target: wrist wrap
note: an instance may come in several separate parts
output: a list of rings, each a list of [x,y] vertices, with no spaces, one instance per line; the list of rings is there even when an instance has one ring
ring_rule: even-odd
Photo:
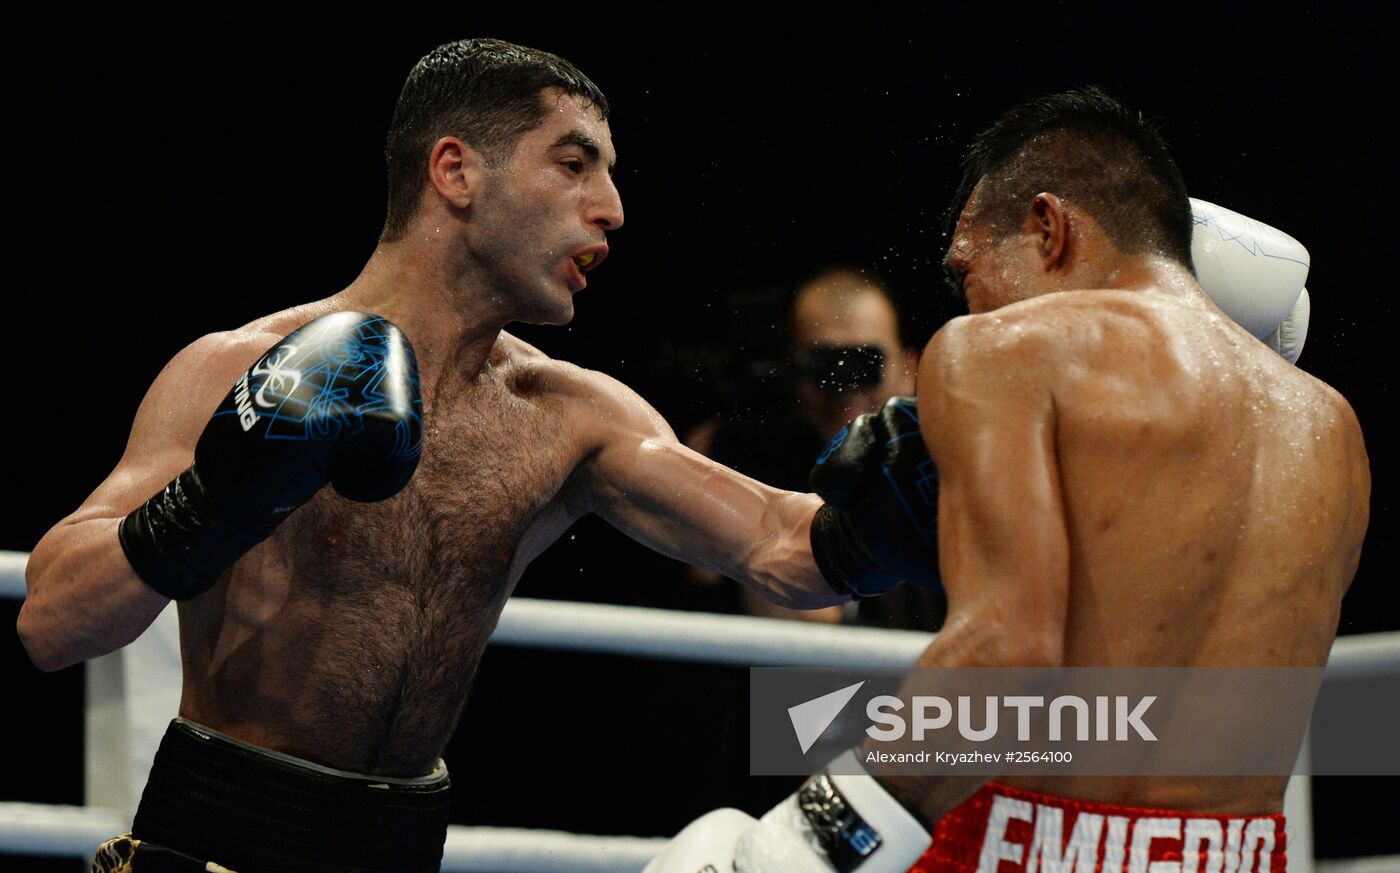
[[[268,515],[266,529],[253,529],[236,526],[216,514],[195,466],[193,465],[124,519],[119,528],[119,539],[123,550],[134,571],[153,590],[174,600],[188,600],[210,589],[226,569],[251,547],[267,536],[287,514]]]

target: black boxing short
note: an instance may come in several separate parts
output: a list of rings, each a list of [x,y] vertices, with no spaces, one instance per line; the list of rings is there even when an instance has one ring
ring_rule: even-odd
[[[173,720],[161,743],[130,834],[104,844],[94,862],[93,871],[229,871],[233,873],[423,873],[439,871],[449,815],[450,784],[445,766],[440,760],[432,773],[420,778],[398,779],[339,771],[293,757],[255,747],[183,719]]]

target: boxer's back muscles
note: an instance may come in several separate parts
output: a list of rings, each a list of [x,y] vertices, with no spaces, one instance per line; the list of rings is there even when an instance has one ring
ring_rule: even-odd
[[[1200,297],[1183,293],[1099,291],[1052,294],[953,323],[935,338],[921,367],[920,402],[928,442],[943,475],[941,550],[950,604],[948,645],[929,649],[938,664],[1057,662],[1072,666],[1317,665],[1325,662],[1336,630],[1340,601],[1355,571],[1368,514],[1369,477],[1360,430],[1342,397],[1254,341]],[[1006,779],[1028,789],[1134,805],[1255,812],[1278,807],[1284,780]]]

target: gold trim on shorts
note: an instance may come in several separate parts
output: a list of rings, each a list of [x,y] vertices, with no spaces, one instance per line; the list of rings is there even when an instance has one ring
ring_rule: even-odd
[[[143,841],[133,838],[129,833],[109,840],[98,846],[91,868],[91,873],[134,873],[133,869],[134,859],[141,847]],[[203,867],[199,866],[200,862],[193,859],[188,859],[188,870],[206,873],[237,873],[214,862],[204,862]]]

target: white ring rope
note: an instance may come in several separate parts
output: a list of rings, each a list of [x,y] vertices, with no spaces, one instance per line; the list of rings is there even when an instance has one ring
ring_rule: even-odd
[[[742,666],[789,666],[881,669],[910,667],[933,638],[930,633],[797,622],[741,616],[566,601],[513,598],[507,602],[491,641],[497,644]],[[1400,672],[1400,631],[1344,636],[1335,641],[1327,669],[1330,676]],[[24,597],[23,571],[27,553],[0,551],[0,597]]]
[[[547,830],[452,825],[444,845],[442,873],[618,873],[641,870],[667,842],[666,837],[602,837]],[[115,811],[85,807],[7,802],[0,802],[0,850],[11,854],[50,857],[91,857],[99,844],[130,829],[130,821]]]
[[[651,838],[579,835],[559,831],[451,825],[444,846],[442,873],[637,873],[667,842],[666,838]],[[0,850],[17,855],[90,858],[98,844],[129,828],[120,815],[111,811],[82,807],[0,802]],[[1394,873],[1400,869],[1400,856],[1317,861],[1316,873]],[[1290,857],[1290,867],[1299,866]]]
[[[28,553],[13,551],[0,551],[0,598],[9,599],[22,599],[26,596],[25,575],[25,568],[29,557]]]
[[[624,873],[640,871],[668,842],[667,838],[655,838],[581,835],[551,830],[454,826],[449,826],[442,867],[443,873]]]
[[[98,845],[130,829],[130,820],[114,810],[50,804],[0,802],[0,845],[5,853],[51,857],[92,857]]]
[[[520,598],[508,601],[491,641],[498,644],[629,655],[640,657],[745,666],[867,667],[908,669],[932,640],[931,633],[823,624],[741,616],[601,604]]]

